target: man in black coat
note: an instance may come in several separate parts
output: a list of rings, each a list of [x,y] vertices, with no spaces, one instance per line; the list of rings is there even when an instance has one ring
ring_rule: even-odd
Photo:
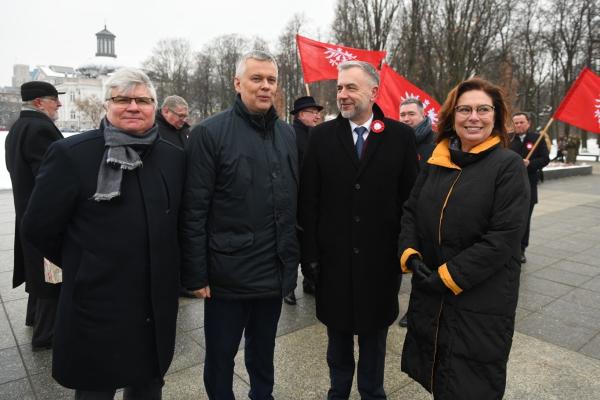
[[[21,86],[21,95],[23,102],[23,108],[18,119],[8,133],[5,144],[6,165],[11,177],[15,210],[14,268],[13,273],[13,288],[26,283],[25,289],[29,294],[26,316],[26,325],[33,326],[32,347],[34,351],[51,348],[57,301],[60,290],[60,284],[45,283],[43,256],[22,237],[20,226],[29,198],[33,189],[35,178],[45,153],[52,142],[64,138],[53,121],[58,119],[58,113],[61,103],[58,97],[59,93],[54,86],[47,82],[33,81],[25,83]]]
[[[380,108],[374,102],[378,93],[379,77],[375,69],[366,62],[350,61],[340,64],[337,86],[337,99],[340,115],[335,119],[321,124],[313,129],[301,176],[299,225],[304,229],[302,244],[302,261],[309,264],[315,277],[317,318],[327,326],[328,341],[327,360],[330,371],[331,386],[328,393],[328,399],[347,399],[350,393],[355,368],[353,335],[358,335],[359,348],[358,377],[358,389],[362,399],[386,399],[383,384],[386,341],[388,328],[399,315],[398,294],[400,279],[398,241],[403,203],[408,197],[417,173],[417,158],[414,132],[404,124],[384,117]]]
[[[234,360],[243,333],[245,338],[245,362],[250,378],[250,399],[273,399],[275,337],[282,304],[282,297],[296,287],[299,256],[296,227],[297,181],[297,151],[294,133],[290,126],[278,119],[273,103],[277,86],[277,65],[273,56],[259,50],[243,55],[237,66],[234,84],[238,94],[233,107],[207,119],[193,129],[187,147],[187,177],[184,194],[181,230],[184,286],[194,290],[198,297],[205,298],[204,323],[206,354],[204,369],[204,383],[209,399],[230,400],[234,398],[232,387]]]
[[[510,143],[510,148],[522,157],[527,170],[530,186],[529,216],[521,244],[521,263],[526,263],[525,251],[529,243],[531,216],[535,205],[538,201],[538,195],[537,188],[539,172],[549,163],[549,150],[544,140],[542,139],[528,160],[527,157],[540,135],[529,130],[531,125],[529,114],[523,112],[513,113],[513,123],[515,127],[515,133]]]
[[[116,389],[125,387],[123,399],[160,400],[163,380],[173,356],[178,305],[180,253],[177,228],[185,169],[185,157],[182,149],[159,138],[155,119],[155,89],[144,72],[131,68],[123,68],[114,73],[106,84],[106,118],[102,129],[87,132],[55,143],[50,147],[42,165],[22,224],[24,236],[46,257],[63,268],[63,285],[59,301],[54,335],[52,375],[62,385],[76,390],[75,398],[79,400],[113,400]]]
[[[187,122],[189,116],[188,105],[185,99],[179,96],[173,95],[165,98],[160,109],[156,114],[156,120],[159,130],[159,136],[163,139],[168,141],[184,149],[187,140],[190,126]]]
[[[312,96],[304,96],[294,100],[294,106],[290,113],[294,116],[292,125],[296,134],[296,140],[298,151],[298,156],[299,170],[301,170],[304,157],[308,145],[310,133],[310,129],[315,127],[321,119],[321,111],[323,107],[317,103]],[[308,275],[303,275],[303,292],[310,294],[315,294],[315,284]],[[293,291],[283,298],[286,304],[295,305],[297,300]]]

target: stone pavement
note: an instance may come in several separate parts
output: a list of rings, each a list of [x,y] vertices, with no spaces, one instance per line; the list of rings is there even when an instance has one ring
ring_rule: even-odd
[[[600,399],[600,269],[600,172],[596,163],[593,175],[548,181],[540,186],[540,202],[534,211],[531,244],[527,252],[528,262],[523,267],[516,328],[508,370],[506,399],[520,400],[573,399]],[[0,399],[72,399],[72,391],[59,386],[50,377],[51,351],[32,353],[30,347],[31,330],[24,325],[26,299],[23,288],[11,289],[14,214],[11,191],[3,191],[0,195]],[[276,354],[276,383],[274,397],[279,400],[324,399],[328,385],[328,373],[325,359],[326,331],[314,316],[314,298],[303,294],[301,289],[296,291],[298,306],[284,305],[278,331]],[[203,324],[203,305],[201,300],[182,299],[179,310],[178,333],[175,357],[166,380],[164,399],[206,399],[202,381],[204,349]],[[400,357],[405,331],[395,324],[390,330],[385,383],[389,399],[429,399],[427,392],[400,371]],[[238,399],[247,398],[249,380],[245,371],[242,350],[236,360],[234,390]],[[406,310],[409,288],[405,280],[400,296],[401,309]],[[354,388],[351,399],[360,399]]]

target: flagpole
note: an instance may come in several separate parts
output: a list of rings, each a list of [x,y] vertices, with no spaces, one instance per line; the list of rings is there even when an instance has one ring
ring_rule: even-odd
[[[543,139],[546,134],[547,136],[547,130],[554,120],[554,118],[550,118],[548,122],[544,128],[540,133],[539,137],[538,138],[529,152],[525,159],[525,160],[529,160],[535,150],[539,144],[542,139]]]
[[[309,85],[308,83],[305,83],[305,85],[307,96],[310,96],[310,92]]]

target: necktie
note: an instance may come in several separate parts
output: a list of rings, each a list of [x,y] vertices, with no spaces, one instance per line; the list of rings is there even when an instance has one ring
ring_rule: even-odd
[[[355,147],[358,158],[360,159],[362,155],[362,153],[364,142],[364,136],[363,138],[364,132],[365,134],[367,130],[364,126],[359,126],[354,129],[354,130],[357,134],[357,139]]]

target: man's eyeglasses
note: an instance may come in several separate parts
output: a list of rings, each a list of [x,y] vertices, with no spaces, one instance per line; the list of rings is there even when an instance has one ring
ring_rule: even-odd
[[[312,114],[316,116],[316,115],[320,115],[321,112],[318,110],[301,110],[301,112],[304,112]]]
[[[59,100],[57,96],[43,96],[45,97],[41,97],[41,99],[46,100],[58,102]]]
[[[477,115],[481,117],[486,117],[490,115],[496,108],[490,105],[480,105],[475,108]],[[460,115],[464,117],[468,117],[472,114],[474,109],[472,106],[465,105],[455,106],[455,112]]]
[[[187,119],[189,115],[186,113],[179,113],[169,108],[168,107],[169,112],[173,113],[175,115],[180,119],[183,120]]]
[[[116,96],[106,99],[112,102],[116,105],[123,106],[128,106],[133,101],[139,106],[149,106],[153,105],[155,100],[150,97],[132,97],[120,96]]]

